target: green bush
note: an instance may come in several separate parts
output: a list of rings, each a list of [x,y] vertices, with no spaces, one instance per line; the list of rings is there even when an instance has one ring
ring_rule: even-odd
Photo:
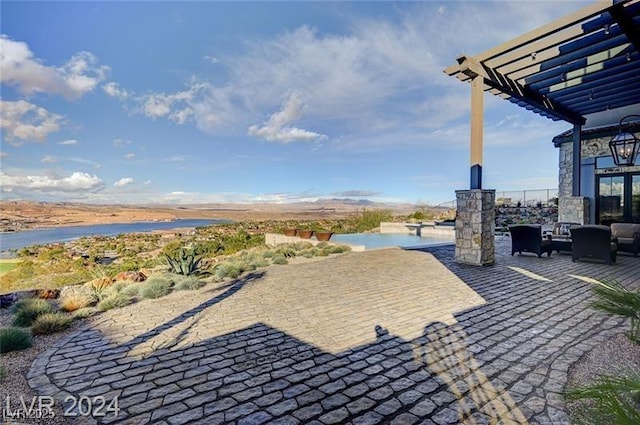
[[[72,317],[74,320],[79,319],[90,317],[98,313],[98,309],[94,307],[84,307],[86,308],[81,308],[72,312]]]
[[[46,313],[38,316],[32,324],[31,326],[31,330],[34,335],[45,335],[59,332],[66,329],[70,326],[72,319],[70,316],[60,312],[53,313]]]
[[[144,284],[136,283],[130,283],[126,285],[125,286],[117,292],[130,298],[137,297],[140,295],[140,289],[143,285]]]
[[[272,259],[272,264],[281,265],[283,265],[288,264],[288,260],[283,256],[278,254],[279,255],[275,255]]]
[[[165,276],[152,276],[142,285],[141,285],[139,293],[142,298],[149,299],[154,299],[162,297],[169,294],[172,290],[173,283],[170,279]]]
[[[110,310],[114,308],[118,308],[123,307],[132,303],[132,299],[122,293],[116,293],[111,295],[110,295],[99,302],[97,306],[101,311],[106,311]]]
[[[216,278],[221,279],[227,278],[234,279],[239,277],[244,271],[240,262],[235,262],[229,261],[231,262],[226,262],[219,264],[215,270],[215,274]]]
[[[31,347],[31,335],[22,329],[14,327],[7,328],[0,328],[0,353],[4,353],[12,351],[21,350]]]
[[[350,224],[355,232],[362,232],[374,229],[380,226],[380,223],[384,221],[390,221],[394,218],[389,210],[371,210],[363,209],[362,211],[354,215],[350,219]]]
[[[53,307],[46,300],[34,298],[27,298],[19,301],[13,307],[14,318],[13,323],[14,326],[27,327],[31,325],[36,319],[40,315],[53,312]]]
[[[194,276],[176,276],[175,281],[175,290],[192,290],[199,289],[207,283],[199,279]]]

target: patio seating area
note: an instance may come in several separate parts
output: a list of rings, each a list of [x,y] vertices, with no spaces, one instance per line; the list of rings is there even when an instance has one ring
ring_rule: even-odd
[[[626,331],[628,323],[590,308],[592,279],[612,278],[629,287],[639,285],[640,261],[632,256],[620,256],[616,265],[571,261],[571,255],[511,256],[510,237],[497,237],[497,263],[486,268],[455,263],[452,245],[420,250],[388,249],[349,253],[317,261],[267,268],[219,286],[209,285],[189,297],[176,292],[158,302],[148,301],[102,314],[79,331],[70,335],[37,357],[29,374],[30,384],[42,395],[53,395],[62,401],[67,393],[119,398],[120,410],[117,417],[95,418],[98,423],[135,423],[164,422],[173,424],[348,423],[370,424],[383,423],[410,424],[503,423],[568,424],[562,396],[569,368],[586,352],[616,334]]]

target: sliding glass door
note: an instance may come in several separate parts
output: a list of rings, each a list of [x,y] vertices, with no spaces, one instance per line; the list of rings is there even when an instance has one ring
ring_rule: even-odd
[[[598,176],[597,189],[598,189],[596,209],[599,224],[609,225],[613,222],[631,222],[640,223],[640,173],[630,174]]]

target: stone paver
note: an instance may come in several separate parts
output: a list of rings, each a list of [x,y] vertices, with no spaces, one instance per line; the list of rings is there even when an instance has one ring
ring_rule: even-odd
[[[105,313],[41,354],[34,362],[27,378],[37,392],[57,398],[88,396],[95,401],[119,398],[118,416],[93,416],[96,423],[252,424],[417,423],[431,424],[476,423],[568,424],[561,395],[570,366],[601,341],[627,328],[623,321],[590,309],[591,289],[587,279],[613,278],[630,287],[639,287],[640,260],[621,255],[614,266],[585,262],[571,263],[570,256],[553,254],[550,258],[509,255],[509,238],[497,238],[497,264],[485,268],[454,263],[452,245],[420,250],[389,249],[347,254],[319,261],[267,268],[226,284],[208,286],[197,292],[179,291],[160,300],[148,301]]]

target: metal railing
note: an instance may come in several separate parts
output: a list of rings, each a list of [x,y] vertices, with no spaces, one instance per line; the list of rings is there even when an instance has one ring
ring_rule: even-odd
[[[496,206],[503,207],[543,207],[556,206],[558,198],[558,188],[550,188],[548,189],[529,190],[509,191],[496,191]],[[446,202],[435,205],[438,207],[456,209],[456,200]]]

